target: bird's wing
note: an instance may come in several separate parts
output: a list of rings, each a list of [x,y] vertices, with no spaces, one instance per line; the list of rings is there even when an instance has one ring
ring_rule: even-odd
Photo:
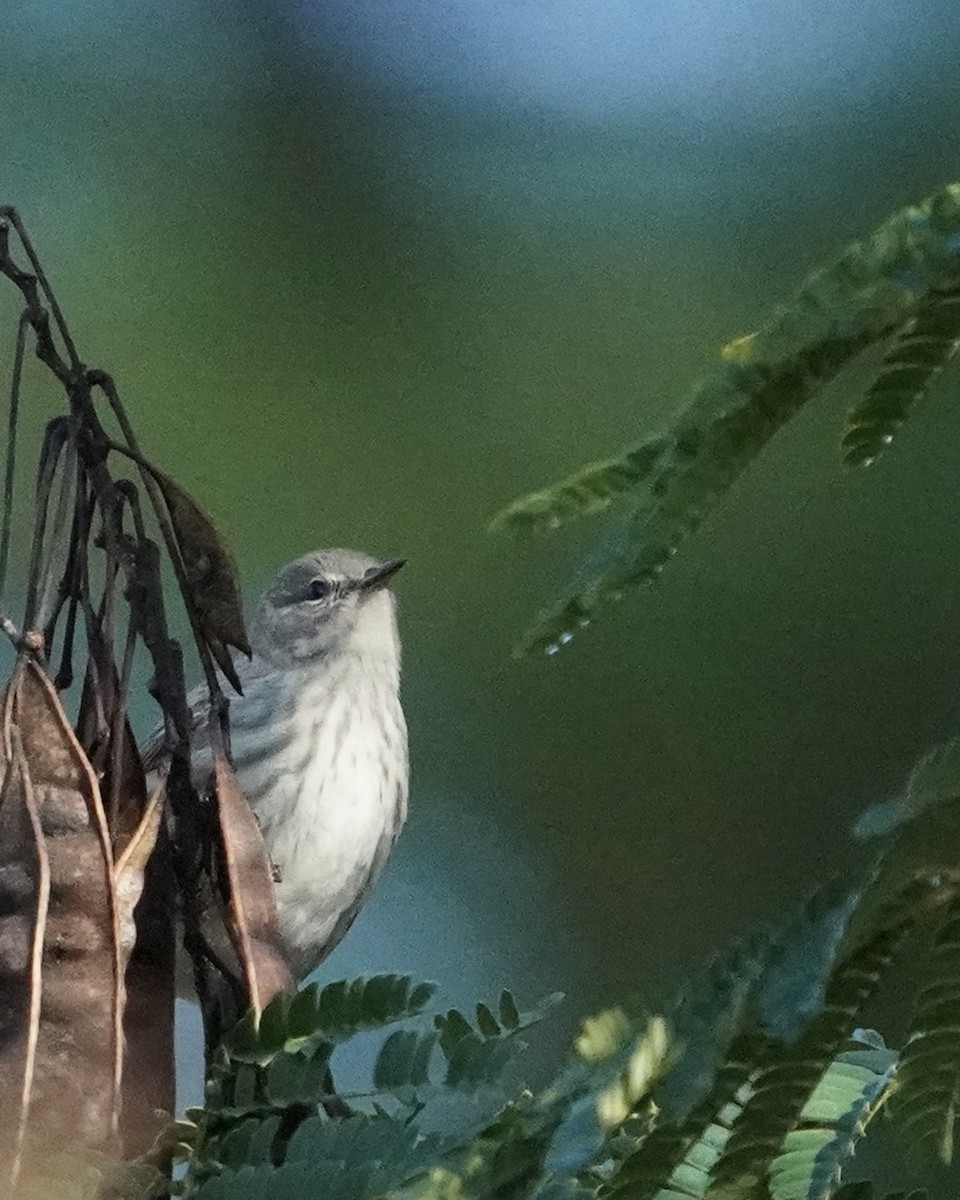
[[[194,753],[209,747],[208,721],[209,709],[209,694],[205,683],[191,689],[186,698],[190,719],[191,748]],[[141,753],[144,770],[149,773],[158,769],[163,761],[167,747],[167,739],[165,726],[161,724],[155,727],[141,749]]]

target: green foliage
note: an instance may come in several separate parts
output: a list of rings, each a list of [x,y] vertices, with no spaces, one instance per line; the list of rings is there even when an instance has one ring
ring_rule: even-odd
[[[882,1043],[871,1048],[858,1048],[842,1052],[828,1067],[801,1111],[797,1127],[785,1135],[778,1155],[769,1166],[771,1200],[829,1200],[839,1183],[844,1165],[852,1156],[870,1121],[886,1099],[897,1058],[896,1053],[883,1047]]]
[[[876,1113],[889,1101],[890,1123],[919,1159],[951,1161],[960,1078],[960,743],[952,742],[924,757],[899,797],[869,809],[856,828],[875,856],[854,885],[824,887],[788,923],[741,942],[662,1014],[613,1008],[584,1021],[565,1066],[542,1088],[520,1085],[521,1034],[548,1014],[557,996],[523,1012],[508,991],[495,1004],[426,1014],[435,989],[395,974],[311,988],[268,1004],[259,1021],[248,1015],[227,1037],[211,1069],[206,1106],[170,1128],[136,1178],[139,1186],[157,1184],[149,1164],[177,1157],[186,1167],[178,1192],[195,1200],[725,1200],[882,1200],[872,1182],[844,1179]],[[864,347],[896,336],[874,383],[850,415],[844,447],[848,463],[866,463],[879,453],[955,351],[960,337],[960,189],[958,185],[895,217],[811,281],[764,329],[725,348],[720,367],[668,432],[512,506],[499,520],[510,529],[541,529],[618,504],[628,505],[618,537],[600,547],[581,584],[535,636],[553,647],[590,619],[597,602],[650,579],[782,424]],[[861,1025],[865,1007],[896,968],[908,941],[925,972],[909,1037],[900,1055]],[[368,1091],[338,1096],[331,1073],[338,1046],[363,1031],[383,1031]],[[920,1200],[920,1194],[900,1192],[886,1200]]]
[[[865,1002],[871,997],[902,938],[904,925],[880,928],[865,944],[837,957],[825,970],[822,1001],[816,1010],[808,1009],[809,1017],[798,1037],[782,1042],[753,1075],[747,1095],[712,1175],[722,1195],[726,1187],[731,1194],[756,1189],[766,1178],[788,1135],[797,1127],[803,1111],[854,1026]]]
[[[506,508],[494,518],[493,527],[519,532],[538,532],[559,527],[580,517],[593,514],[606,508],[623,493],[644,483],[654,470],[668,444],[666,438],[655,438],[628,449],[618,457],[589,465],[571,477],[549,488],[522,498]]]
[[[904,1047],[898,1072],[898,1092],[891,1108],[905,1143],[918,1155],[931,1150],[947,1165],[953,1160],[957,1104],[960,1093],[960,898],[954,896],[945,906],[936,935],[930,961],[932,981],[919,992],[910,1035]]]
[[[156,1165],[175,1159],[186,1165],[179,1195],[207,1200],[574,1200],[873,1200],[873,1185],[843,1180],[872,1119],[889,1098],[893,1122],[920,1156],[949,1158],[960,1078],[960,829],[954,743],[927,754],[880,822],[866,822],[871,835],[883,829],[878,855],[857,887],[825,886],[784,926],[746,940],[704,973],[663,1015],[611,1009],[583,1021],[567,1063],[548,1084],[536,1090],[519,1084],[521,1034],[549,1014],[556,995],[523,1012],[508,991],[494,1004],[426,1013],[434,988],[394,974],[315,988],[270,1003],[257,1024],[249,1015],[227,1036],[211,1072],[206,1107],[173,1124],[115,1194],[132,1196],[157,1185]],[[878,1034],[857,1028],[865,1006],[894,968],[905,940],[916,932],[915,948],[932,944],[911,1035],[899,1059]],[[369,1090],[338,1096],[330,1072],[339,1045],[359,1032],[383,1030]]]
[[[714,1008],[702,998],[677,1014],[677,1031],[691,1030],[689,1040],[673,1071],[652,1094],[662,1116],[656,1128],[622,1161],[603,1192],[616,1200],[641,1197],[749,1196],[767,1186],[787,1150],[799,1151],[799,1145],[788,1143],[854,1027],[857,1014],[874,990],[902,935],[905,915],[896,907],[886,912],[885,923],[862,945],[848,943],[852,919],[862,900],[861,893],[833,896],[832,890],[815,898],[792,925],[723,970],[713,972]],[[821,1134],[817,1151],[823,1160],[834,1135]],[[715,1058],[709,1074],[702,1065],[705,1044]],[[777,1200],[790,1200],[782,1185]],[[792,1178],[797,1171],[797,1160],[789,1161]],[[715,1029],[712,1046],[708,1031]]]
[[[270,1161],[272,1146],[260,1129],[251,1132],[244,1142],[245,1159],[225,1161],[225,1169],[202,1185],[196,1194],[199,1200],[263,1200],[267,1197],[304,1200],[373,1200],[390,1192],[432,1169],[442,1158],[445,1144],[437,1135],[423,1136],[416,1128],[382,1117],[355,1116],[339,1121],[325,1121],[316,1116],[301,1123],[287,1144],[282,1163],[276,1166]]]
[[[867,1181],[846,1185],[835,1193],[836,1200],[927,1200],[927,1192],[922,1189],[915,1189],[908,1192],[902,1191],[887,1193],[883,1196],[875,1191],[871,1182]]]
[[[324,1043],[333,1045],[367,1029],[374,1029],[419,1014],[434,995],[435,985],[428,983],[414,984],[410,977],[390,974],[332,983],[322,988],[314,983],[291,997],[280,994],[265,1007],[258,1023],[251,1012],[237,1026],[225,1043],[231,1060],[264,1065],[281,1052],[291,1053]]]
[[[949,801],[960,799],[960,739],[955,738],[928,751],[920,760],[912,772],[902,794],[892,799],[874,804],[862,814],[854,829],[856,837],[866,839],[881,836],[915,821],[928,810],[941,810]]]
[[[510,506],[494,519],[493,525],[523,531],[552,527],[618,502],[623,511],[616,525],[597,545],[567,597],[541,615],[521,649],[555,649],[591,620],[599,604],[654,580],[686,535],[696,529],[719,498],[731,487],[777,431],[863,350],[896,335],[897,339],[867,395],[850,413],[843,449],[848,464],[871,463],[955,352],[960,326],[960,185],[949,185],[918,206],[896,213],[869,237],[848,247],[834,264],[810,276],[793,299],[777,311],[762,329],[725,346],[716,370],[700,384],[667,431]]]
[[[842,442],[845,462],[851,466],[868,466],[893,440],[895,434],[917,402],[925,397],[936,378],[945,368],[960,346],[960,287],[954,286],[945,290],[935,288],[919,303],[915,315],[897,336],[894,344],[884,357],[880,372],[861,401],[850,410]]]
[[[455,1008],[435,1015],[430,1032],[399,1029],[387,1034],[376,1060],[371,1091],[343,1098],[332,1091],[331,1059],[337,1045],[360,1033],[419,1016],[435,991],[434,984],[416,984],[407,976],[387,975],[307,988],[293,996],[278,996],[264,1009],[259,1022],[250,1013],[226,1036],[208,1084],[206,1108],[192,1112],[167,1141],[188,1164],[185,1194],[204,1198],[269,1196],[374,1197],[401,1186],[443,1163],[446,1142],[410,1122],[427,1104],[497,1085],[494,1113],[504,1104],[500,1078],[524,1045],[516,1036],[543,1018],[561,997],[551,995],[529,1011],[520,1011],[511,993],[504,990],[495,1009],[478,1003],[474,1024]],[[349,1108],[355,1102],[365,1103],[366,1111]]]
[[[477,1003],[475,1027],[456,1009],[434,1016],[434,1030],[421,1034],[407,1030],[396,1031],[385,1040],[374,1066],[374,1088],[409,1096],[423,1093],[423,1086],[430,1081],[430,1066],[437,1047],[445,1063],[441,1083],[443,1088],[472,1090],[481,1085],[497,1083],[513,1053],[510,1038],[540,1021],[562,998],[560,994],[551,994],[529,1012],[520,1013],[511,993],[504,990],[500,998],[497,1018],[486,1004]]]

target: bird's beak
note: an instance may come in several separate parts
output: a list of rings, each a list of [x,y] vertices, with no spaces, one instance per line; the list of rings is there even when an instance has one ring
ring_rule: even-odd
[[[372,591],[381,587],[404,566],[406,560],[402,558],[390,558],[376,564],[366,571],[359,584],[360,589],[364,591]]]

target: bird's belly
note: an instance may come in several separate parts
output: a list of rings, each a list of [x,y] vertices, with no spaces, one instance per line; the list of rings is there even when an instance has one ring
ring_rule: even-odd
[[[298,974],[305,974],[329,952],[345,933],[383,867],[405,816],[406,747],[397,740],[402,728],[391,729],[330,711],[258,754],[242,735],[234,737],[234,753],[240,785],[258,818],[278,877],[276,888],[282,934]]]

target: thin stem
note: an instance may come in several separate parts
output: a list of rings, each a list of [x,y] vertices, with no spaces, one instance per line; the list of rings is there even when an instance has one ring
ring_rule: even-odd
[[[7,207],[0,210],[0,216],[9,222],[16,231],[20,241],[56,321],[57,326],[67,352],[73,372],[78,375],[82,372],[83,368],[62,312],[29,237],[17,212],[14,208]]]
[[[172,562],[189,620],[211,698],[211,706],[217,714],[217,721],[212,723],[211,734],[219,741],[219,748],[225,749],[223,731],[221,725],[224,702],[212,657],[194,607],[178,541],[171,525],[162,492],[157,484],[155,469],[147,466],[113,380],[107,373],[98,370],[87,372],[87,381],[91,387],[99,387],[107,397],[129,448],[131,458],[137,463],[160,528],[168,554]]]
[[[26,335],[29,319],[27,312],[23,311],[19,317],[11,381],[8,417],[8,438],[4,481],[2,527],[0,531],[0,605],[2,605],[8,563],[12,524],[12,514],[16,456],[16,439],[18,423],[20,392]]]
[[[6,276],[17,286],[24,298],[29,322],[33,328],[37,339],[37,355],[45,363],[64,386],[69,388],[72,377],[71,368],[64,362],[57,349],[50,330],[48,314],[40,303],[37,285],[37,277],[21,270],[10,256],[9,247],[10,226],[15,216],[13,210],[4,208],[0,210],[0,273]]]
[[[111,752],[110,787],[108,818],[111,829],[115,828],[116,817],[119,811],[121,779],[122,774],[121,767],[124,749],[126,713],[130,679],[137,635],[136,626],[131,613],[128,623],[121,671],[116,692],[110,743]]]
[[[66,440],[65,426],[68,418],[56,418],[48,424],[40,456],[36,489],[36,517],[31,551],[24,626],[28,630],[35,627],[39,598],[44,586],[44,551],[49,501],[58,462]]]
[[[61,608],[66,568],[55,578],[54,565],[63,542],[66,529],[72,522],[71,512],[78,485],[78,460],[74,428],[69,428],[63,452],[63,467],[58,502],[49,539],[49,548],[42,586],[36,622],[38,628],[49,628],[51,640],[56,617]],[[54,598],[54,587],[58,595]]]
[[[61,691],[71,686],[73,679],[73,651],[75,640],[77,614],[83,599],[83,587],[86,576],[85,568],[92,507],[92,500],[87,477],[81,473],[76,492],[73,527],[71,533],[68,560],[64,574],[63,593],[68,603],[67,619],[62,648],[60,665],[55,681],[56,688]]]

